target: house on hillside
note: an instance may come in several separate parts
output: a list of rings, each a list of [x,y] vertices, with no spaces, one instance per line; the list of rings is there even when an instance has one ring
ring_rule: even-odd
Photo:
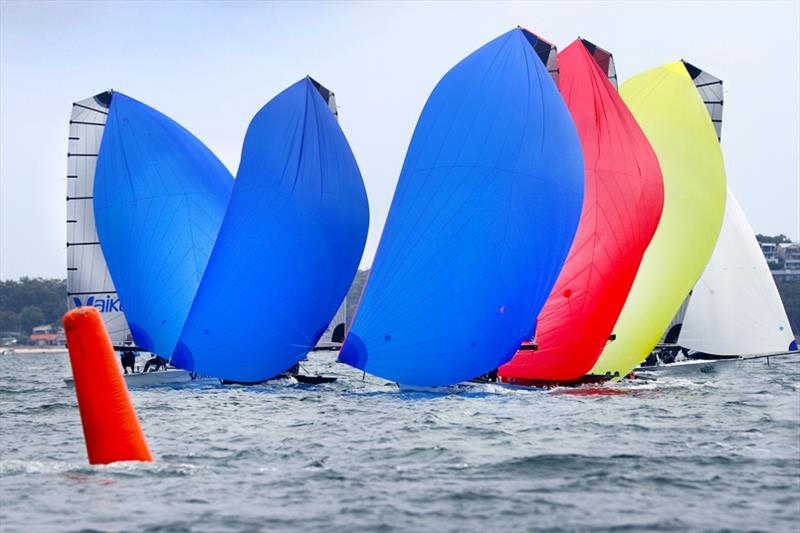
[[[780,259],[778,255],[778,245],[773,242],[759,242],[762,252],[768,264],[773,265],[779,263]]]
[[[800,270],[800,243],[795,243],[791,242],[789,243],[782,243],[778,244],[777,253],[778,257],[784,261],[784,268],[787,270]]]

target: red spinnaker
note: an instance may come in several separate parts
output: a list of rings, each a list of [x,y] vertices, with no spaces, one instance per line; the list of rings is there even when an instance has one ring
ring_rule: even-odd
[[[538,350],[520,350],[509,363],[499,368],[499,377],[505,382],[524,384],[574,381],[590,371],[613,332],[613,328],[626,300],[642,259],[660,220],[664,200],[663,182],[658,160],[645,135],[607,77],[609,70],[607,58],[604,71],[595,59],[602,50],[585,41],[577,40],[558,55],[561,92],[577,127],[585,161],[585,198],[578,230],[567,260],[551,293],[538,318],[535,338]]]

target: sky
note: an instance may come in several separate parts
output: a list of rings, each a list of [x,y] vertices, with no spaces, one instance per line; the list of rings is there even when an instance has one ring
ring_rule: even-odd
[[[413,128],[429,93],[445,72],[476,48],[520,24],[563,49],[579,35],[613,52],[620,82],[657,65],[683,58],[725,81],[722,141],[729,183],[756,232],[800,237],[800,2],[793,2],[411,2],[362,3],[358,2],[21,2],[0,0],[0,280],[27,276],[65,278],[66,152],[71,103],[113,87],[160,110],[197,135],[235,175],[246,127],[257,111],[278,92],[309,74],[336,93],[341,124],[359,164],[370,202],[370,231],[361,267],[371,265]]]

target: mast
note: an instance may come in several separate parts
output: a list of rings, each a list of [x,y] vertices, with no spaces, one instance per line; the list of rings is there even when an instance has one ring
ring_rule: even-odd
[[[67,162],[67,192],[66,196],[67,210],[67,290],[68,310],[84,305],[96,307],[100,312],[113,344],[120,345],[130,340],[130,331],[100,246],[95,223],[93,196],[96,165],[110,105],[113,97],[113,91],[107,91],[73,104],[70,118]]]

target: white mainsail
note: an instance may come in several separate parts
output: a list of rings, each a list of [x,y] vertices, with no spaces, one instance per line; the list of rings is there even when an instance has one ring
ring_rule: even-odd
[[[67,287],[68,309],[83,306],[94,306],[100,311],[113,343],[118,345],[129,339],[129,329],[99,243],[95,225],[93,202],[93,190],[96,164],[112,95],[110,91],[80,101],[73,104],[69,128],[67,184]]]
[[[728,188],[725,214],[721,231],[711,259],[691,295],[677,344],[683,347],[713,355],[741,355],[786,352],[794,339],[790,325],[775,283],[752,229],[732,192]]]

